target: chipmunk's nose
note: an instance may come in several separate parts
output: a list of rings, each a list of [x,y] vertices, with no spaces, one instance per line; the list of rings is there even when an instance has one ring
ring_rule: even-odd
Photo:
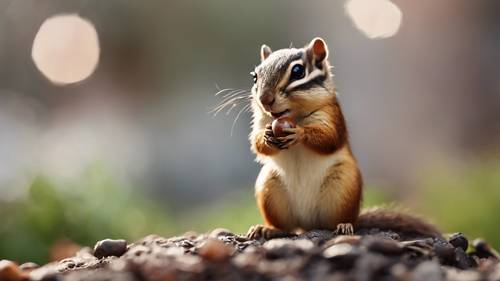
[[[271,108],[275,101],[274,95],[268,91],[260,96],[260,101],[265,109],[268,110]]]

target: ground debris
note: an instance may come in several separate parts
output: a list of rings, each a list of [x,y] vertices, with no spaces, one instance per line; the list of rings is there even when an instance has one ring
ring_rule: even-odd
[[[97,254],[89,248],[83,248],[73,257],[39,267],[26,265],[19,267],[20,276],[27,276],[28,280],[54,280],[67,281],[100,280],[137,281],[182,280],[500,280],[500,265],[497,251],[483,240],[477,240],[471,244],[462,233],[451,234],[450,239],[425,237],[407,239],[398,233],[375,230],[351,236],[337,236],[331,231],[317,230],[294,236],[265,241],[251,240],[225,229],[217,229],[206,234],[187,233],[181,236],[167,238],[151,235],[126,246],[124,240],[104,240],[97,244],[106,252]],[[470,244],[474,246],[466,251]],[[12,264],[13,268],[18,270],[16,265]]]

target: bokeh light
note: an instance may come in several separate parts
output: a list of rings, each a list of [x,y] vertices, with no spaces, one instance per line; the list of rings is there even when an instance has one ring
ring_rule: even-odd
[[[351,0],[346,3],[345,7],[347,13],[353,21],[356,27],[361,31],[369,38],[373,39],[382,38],[386,38],[394,36],[398,31],[402,22],[402,12],[396,5],[388,0]]]
[[[34,39],[32,50],[32,57],[38,69],[51,81],[56,84],[68,84],[78,82],[87,78],[93,73],[97,66],[99,59],[99,43],[96,30],[92,23],[75,14],[66,14],[50,17],[44,21]]]

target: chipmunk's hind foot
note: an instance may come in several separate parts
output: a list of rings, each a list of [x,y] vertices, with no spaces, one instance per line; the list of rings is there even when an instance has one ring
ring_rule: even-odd
[[[293,235],[288,232],[284,231],[274,228],[263,225],[255,225],[251,227],[247,233],[247,238],[257,240],[267,240],[275,238],[287,237]]]
[[[335,234],[340,235],[354,235],[354,228],[352,224],[350,223],[341,223],[337,225],[335,232]]]

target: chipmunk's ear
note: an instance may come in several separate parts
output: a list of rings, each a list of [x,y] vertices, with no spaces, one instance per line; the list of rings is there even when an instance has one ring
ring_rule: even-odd
[[[260,55],[261,61],[264,61],[272,52],[271,48],[268,46],[264,44],[261,46]]]
[[[311,41],[307,47],[307,53],[313,57],[314,61],[314,62],[318,64],[324,61],[328,56],[328,48],[325,42],[322,38],[318,37],[316,37]]]

